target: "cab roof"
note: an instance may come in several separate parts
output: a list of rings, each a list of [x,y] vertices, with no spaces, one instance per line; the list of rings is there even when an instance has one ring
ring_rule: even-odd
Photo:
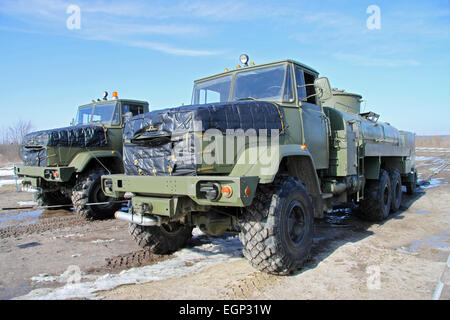
[[[125,102],[137,104],[143,104],[147,105],[150,104],[146,101],[137,100],[129,99],[116,99],[112,100],[106,100],[94,101],[90,103],[79,106],[79,107],[83,107],[95,104],[100,104],[118,102]]]
[[[256,64],[251,66],[243,67],[227,71],[210,76],[198,79],[194,81],[194,83],[203,81],[225,75],[246,70],[254,69],[267,66],[285,63],[289,63],[297,65],[304,69],[309,71],[313,73],[317,76],[319,75],[319,72],[312,68],[306,65],[294,60],[290,59],[286,59],[284,60],[283,60],[257,65]]]

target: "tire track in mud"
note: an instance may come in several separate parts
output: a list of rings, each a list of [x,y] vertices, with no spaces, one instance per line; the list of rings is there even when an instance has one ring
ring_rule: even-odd
[[[253,298],[255,294],[260,294],[270,288],[274,287],[282,281],[282,277],[265,273],[259,272],[254,272],[247,277],[242,279],[237,280],[232,283],[226,287],[225,295],[225,299],[249,299]]]
[[[118,272],[132,268],[152,265],[165,260],[171,259],[175,256],[171,255],[160,255],[154,254],[147,250],[138,250],[132,252],[105,259],[105,265],[98,268],[94,268],[87,270],[89,274],[104,273],[114,273]]]
[[[22,226],[10,226],[0,229],[0,239],[12,237],[20,237],[20,236],[38,233],[42,233],[46,231],[61,229],[68,227],[83,226],[89,224],[93,224],[100,223],[103,221],[94,222],[85,220],[78,216],[74,215],[72,216],[67,216],[51,217],[39,219],[36,223]]]

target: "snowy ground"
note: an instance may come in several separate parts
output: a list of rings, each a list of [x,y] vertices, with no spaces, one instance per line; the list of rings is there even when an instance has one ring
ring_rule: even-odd
[[[81,220],[71,211],[24,210],[0,212],[0,299],[65,299],[70,298],[105,299],[430,299],[440,278],[445,284],[441,297],[450,300],[450,280],[442,276],[450,250],[449,188],[450,174],[448,168],[449,149],[418,149],[417,159],[420,180],[430,182],[422,185],[415,197],[405,195],[401,210],[382,224],[369,224],[346,212],[338,212],[322,221],[316,221],[316,230],[311,258],[303,269],[289,277],[275,277],[255,271],[242,256],[240,242],[236,236],[208,237],[196,230],[192,243],[186,248],[170,256],[150,256],[139,248],[129,236],[126,222],[114,220],[87,222]],[[15,192],[14,184],[0,184],[0,207],[8,207],[33,205],[33,194],[26,192]],[[369,272],[373,266],[379,269],[381,277],[380,288],[373,290],[367,287]],[[0,182],[14,180],[12,168],[0,168]]]

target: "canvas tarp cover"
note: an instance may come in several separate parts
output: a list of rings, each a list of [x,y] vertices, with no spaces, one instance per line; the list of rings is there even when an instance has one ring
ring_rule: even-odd
[[[136,116],[127,121],[124,130],[124,163],[126,175],[196,175],[198,164],[195,158],[199,151],[195,141],[196,135],[210,129],[215,129],[225,134],[227,130],[236,130],[241,129],[245,131],[252,129],[257,130],[266,129],[269,136],[271,128],[281,133],[284,129],[282,113],[278,105],[269,102],[255,101],[243,101],[201,105],[193,105],[155,111]],[[174,150],[183,150],[178,152],[174,156]]]
[[[101,126],[87,125],[82,125],[34,132],[25,136],[22,143],[22,157],[25,165],[36,166],[46,166],[47,158],[46,147],[77,147],[82,148],[103,147],[108,145],[108,134],[107,129]]]

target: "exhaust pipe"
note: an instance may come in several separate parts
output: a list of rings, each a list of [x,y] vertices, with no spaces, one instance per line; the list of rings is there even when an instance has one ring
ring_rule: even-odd
[[[116,219],[127,221],[131,223],[137,224],[143,226],[161,226],[161,220],[159,217],[155,216],[153,217],[149,216],[145,216],[138,214],[133,214],[128,212],[118,211],[114,213],[114,215]]]

